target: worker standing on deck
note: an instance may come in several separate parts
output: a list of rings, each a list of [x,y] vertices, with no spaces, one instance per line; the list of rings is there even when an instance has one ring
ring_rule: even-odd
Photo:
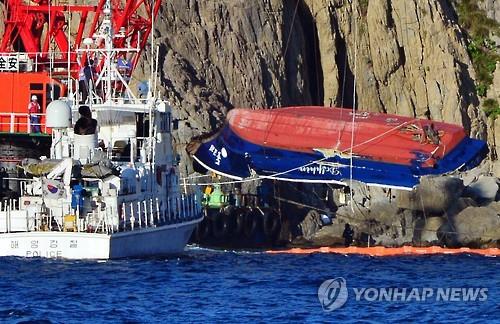
[[[95,134],[97,131],[97,120],[92,118],[92,114],[90,108],[87,106],[80,106],[79,108],[79,112],[81,116],[77,121],[75,124],[74,129],[74,133],[78,135],[88,135]]]
[[[31,100],[31,101],[28,106],[28,110],[30,122],[30,126],[31,126],[30,132],[35,133],[40,133],[40,119],[38,114],[41,112],[41,109],[36,95],[32,95]]]
[[[81,95],[80,102],[82,103],[86,103],[88,95],[90,90],[89,83],[92,77],[92,71],[88,61],[85,61],[85,62],[84,66],[80,68],[79,75],[79,90]]]

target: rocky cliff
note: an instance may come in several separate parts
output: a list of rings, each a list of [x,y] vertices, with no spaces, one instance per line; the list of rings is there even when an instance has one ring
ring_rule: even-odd
[[[493,19],[497,21],[500,21],[500,2],[499,2],[495,0],[481,0],[483,1],[478,1],[478,6],[485,11],[488,17]]]
[[[165,94],[175,106],[178,120],[176,139],[186,173],[191,171],[184,147],[192,136],[216,129],[223,121],[225,113],[233,107],[269,107],[310,104],[339,106],[428,118],[462,125],[473,137],[487,139],[494,154],[499,143],[500,124],[486,118],[475,90],[475,72],[467,50],[468,36],[458,23],[458,17],[451,1],[433,0],[263,0],[259,1],[223,0],[210,1],[196,0],[172,0],[163,2],[156,34],[160,48],[160,81]],[[495,192],[486,200],[471,199],[469,186],[478,179],[477,173],[472,180],[453,185],[451,201],[464,201],[451,211],[452,204],[432,210],[437,191],[451,188],[434,184],[420,193],[400,194],[364,188],[358,192],[357,212],[341,203],[333,224],[322,229],[315,225],[313,231],[307,223],[320,224],[319,220],[309,215],[298,227],[304,229],[309,242],[329,244],[339,239],[344,224],[350,220],[359,234],[380,244],[397,244],[441,241],[450,244],[489,244],[498,229],[496,207],[487,207],[495,199],[498,186],[495,179],[483,185]],[[482,204],[485,216],[481,226],[470,223],[471,208]],[[482,5],[490,17],[497,18],[499,5],[494,1],[482,1]],[[500,169],[489,164],[479,170],[484,174]],[[421,209],[416,202],[428,198],[432,201]],[[487,226],[494,226],[487,239],[481,236]],[[472,228],[476,237],[462,233],[465,228]],[[453,233],[437,237],[438,230],[442,233]],[[365,204],[371,200],[377,204]]]

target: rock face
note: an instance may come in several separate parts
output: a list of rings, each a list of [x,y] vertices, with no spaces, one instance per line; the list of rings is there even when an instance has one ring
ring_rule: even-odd
[[[332,224],[323,225],[319,219],[319,214],[311,210],[300,224],[296,237],[291,244],[309,246],[344,245],[343,230],[348,223],[354,232],[354,244],[360,246],[372,245],[399,246],[407,244],[421,246],[436,245],[477,247],[500,246],[500,202],[496,201],[499,188],[496,178],[481,176],[468,180],[465,188],[462,180],[455,177],[425,177],[421,186],[410,192],[368,187],[357,183],[344,199],[334,198],[335,203],[338,207],[332,214]],[[338,193],[344,189],[333,189]]]
[[[498,194],[499,189],[498,182],[498,178],[491,177],[481,176],[477,181],[471,184],[466,188],[466,192],[468,196],[472,197],[476,201],[483,203],[487,203],[491,202],[495,200]]]
[[[456,233],[456,239],[459,245],[466,245],[478,247],[491,242],[497,242],[500,238],[500,218],[497,203],[493,203],[492,206],[480,207],[477,208],[469,207],[465,209],[453,218],[453,223]]]
[[[441,213],[444,211],[449,209],[452,204],[454,204],[461,195],[464,189],[463,183],[461,179],[450,177],[439,177],[422,177],[420,185],[414,191],[399,191],[396,196],[396,204],[399,208],[403,208],[431,213]]]
[[[478,1],[478,6],[485,11],[488,17],[497,21],[500,21],[500,2],[496,0],[484,0],[482,1]]]

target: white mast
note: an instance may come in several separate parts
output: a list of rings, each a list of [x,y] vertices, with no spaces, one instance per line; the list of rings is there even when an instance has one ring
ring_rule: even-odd
[[[107,70],[106,81],[106,96],[105,100],[107,103],[111,103],[112,97],[112,84],[111,75],[112,69],[111,56],[113,48],[113,39],[114,35],[112,25],[112,16],[111,5],[110,0],[107,0],[103,10],[104,18],[102,24],[103,31],[105,43],[106,55],[105,67],[103,67]]]

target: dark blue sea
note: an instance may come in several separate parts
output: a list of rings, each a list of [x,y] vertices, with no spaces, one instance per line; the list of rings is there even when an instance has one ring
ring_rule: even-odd
[[[293,322],[358,321],[369,322],[406,321],[491,322],[500,320],[500,258],[464,255],[456,256],[376,257],[316,254],[308,255],[271,255],[263,253],[217,251],[190,247],[182,257],[139,260],[135,259],[98,262],[8,258],[0,258],[0,322],[92,323],[103,322],[129,323],[152,322],[270,322]],[[318,298],[318,289],[325,280],[343,277],[348,294],[346,302],[339,308],[325,312]],[[378,299],[381,289],[400,289],[396,300]],[[464,296],[465,290],[476,292],[475,301],[471,300],[474,295]],[[354,290],[368,292],[358,299]],[[435,297],[441,287],[440,301]],[[337,297],[333,289],[329,297]],[[425,287],[427,299],[422,297]],[[409,296],[412,289],[417,292]]]

